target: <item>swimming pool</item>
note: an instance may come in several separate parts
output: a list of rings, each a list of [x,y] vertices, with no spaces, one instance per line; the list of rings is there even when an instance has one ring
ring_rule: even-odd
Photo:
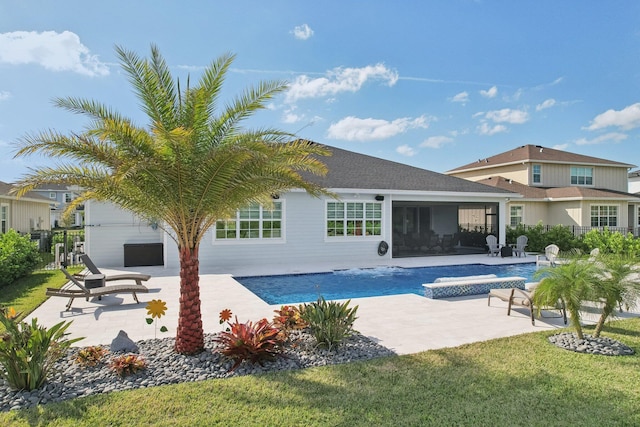
[[[236,280],[270,305],[287,304],[294,304],[315,301],[320,295],[329,300],[403,294],[413,293],[424,296],[423,284],[433,282],[436,278],[491,274],[495,274],[500,277],[515,276],[525,277],[529,281],[533,280],[533,275],[536,270],[535,263],[500,265],[475,264],[416,268],[402,268],[390,267],[370,269],[358,269],[338,271],[328,273],[269,276],[235,277]]]

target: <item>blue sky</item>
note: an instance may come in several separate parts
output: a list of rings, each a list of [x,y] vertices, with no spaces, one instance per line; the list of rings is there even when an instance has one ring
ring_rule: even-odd
[[[535,144],[640,165],[637,145],[640,134],[640,1],[484,1],[458,0],[426,1],[210,1],[112,1],[107,2],[3,0],[0,4],[0,181],[12,182],[28,171],[27,167],[52,164],[48,158],[13,158],[16,140],[27,134],[50,129],[65,132],[82,130],[87,120],[53,107],[53,98],[71,96],[97,100],[142,124],[147,123],[118,64],[113,47],[118,45],[147,57],[152,43],[157,45],[176,76],[197,78],[203,67],[226,51],[238,55],[224,89],[228,97],[261,80],[288,80],[289,90],[256,115],[247,125],[272,125],[315,141],[440,172],[526,144]]]

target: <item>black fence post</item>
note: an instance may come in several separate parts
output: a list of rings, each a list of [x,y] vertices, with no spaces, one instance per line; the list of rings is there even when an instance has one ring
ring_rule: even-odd
[[[63,260],[61,263],[64,268],[68,267],[67,257],[68,249],[67,234],[67,230],[64,230],[63,235]]]

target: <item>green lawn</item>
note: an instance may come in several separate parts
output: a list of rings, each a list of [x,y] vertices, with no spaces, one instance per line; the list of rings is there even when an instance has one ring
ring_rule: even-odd
[[[386,358],[343,365],[159,387],[92,396],[26,410],[0,413],[0,425],[22,426],[43,425],[61,426],[144,425],[190,426],[209,425],[242,426],[411,426],[438,425],[505,426],[636,426],[640,424],[640,356],[612,357],[577,354],[554,347],[545,339],[554,332],[547,331],[404,356]],[[603,336],[616,338],[640,352],[640,318],[611,322]]]

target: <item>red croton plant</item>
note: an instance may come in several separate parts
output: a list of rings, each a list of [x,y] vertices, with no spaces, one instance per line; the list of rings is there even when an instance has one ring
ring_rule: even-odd
[[[238,322],[237,315],[232,323],[230,320],[232,314],[230,310],[226,309],[220,313],[220,323],[228,322],[228,326],[227,330],[220,333],[214,340],[223,345],[219,352],[227,358],[235,362],[230,369],[230,372],[234,370],[245,360],[253,364],[258,363],[262,366],[265,361],[270,361],[275,360],[277,356],[281,356],[284,343],[284,337],[280,333],[280,329],[276,327],[266,319],[262,319],[255,323],[250,321],[243,323]]]

